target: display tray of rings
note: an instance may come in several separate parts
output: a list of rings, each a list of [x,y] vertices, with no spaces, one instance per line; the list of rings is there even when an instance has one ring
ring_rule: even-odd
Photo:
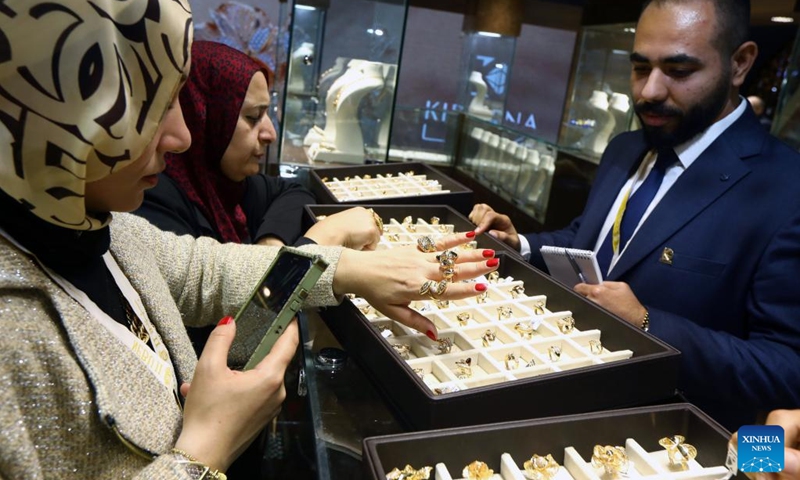
[[[352,204],[372,203],[377,204],[443,204],[451,206],[465,215],[471,210],[473,203],[473,192],[462,184],[424,163],[410,162],[311,169],[310,174],[311,189],[320,203],[329,204],[343,203]]]
[[[445,480],[603,480],[619,478],[634,478],[668,480],[705,480],[729,478],[729,463],[735,465],[735,459],[729,459],[727,444],[730,433],[690,403],[664,405],[442,430],[373,437],[364,440],[362,458],[367,478],[378,480],[422,480],[426,479]],[[734,478],[746,478],[741,474]]]
[[[376,249],[384,249],[402,247],[411,245],[416,247],[418,238],[426,235],[437,236],[470,231],[476,227],[465,217],[448,205],[378,205],[364,204],[363,207],[370,208],[380,217],[384,225],[383,233]],[[326,216],[332,215],[348,209],[352,205],[307,205],[304,210],[306,229]],[[490,249],[505,252],[517,256],[517,252],[507,245],[488,235],[484,234],[476,236],[475,240],[466,244],[466,248]]]
[[[482,280],[489,283],[487,291],[470,299],[451,301],[440,298],[453,275],[459,248],[449,253],[438,253],[443,278],[424,282],[419,293],[428,299],[412,302],[410,306],[430,319],[437,326],[439,337],[436,341],[382,315],[360,298],[350,298],[337,307],[323,309],[320,314],[341,344],[355,357],[395,411],[399,420],[411,429],[436,428],[580,412],[652,403],[674,396],[680,352],[614,316],[543,274],[516,256],[499,254],[500,268]],[[382,216],[385,230],[404,222]],[[418,237],[420,244],[446,232]],[[416,230],[431,224],[416,220]]]

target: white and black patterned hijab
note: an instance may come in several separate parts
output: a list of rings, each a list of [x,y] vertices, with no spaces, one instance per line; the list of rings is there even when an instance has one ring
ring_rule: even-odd
[[[87,214],[84,201],[85,183],[103,178],[138,158],[154,135],[161,119],[179,85],[190,52],[192,29],[190,8],[187,0],[2,0],[0,4],[0,189],[20,202],[34,214],[52,224],[78,230],[95,230],[103,227],[109,218],[96,218]]]

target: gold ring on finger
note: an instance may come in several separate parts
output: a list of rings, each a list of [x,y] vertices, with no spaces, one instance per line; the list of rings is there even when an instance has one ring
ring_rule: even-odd
[[[426,235],[418,238],[417,243],[418,249],[422,252],[427,253],[431,253],[436,251],[435,241],[429,236]]]
[[[434,281],[428,280],[424,282],[423,282],[418,292],[420,296],[425,296],[429,295],[432,287],[435,283]]]
[[[452,280],[456,273],[456,271],[454,267],[449,267],[451,268],[446,268],[442,270],[442,274],[444,279],[447,281],[452,281]]]
[[[448,286],[448,282],[444,280],[437,282],[431,282],[432,284],[429,289],[428,295],[435,300],[440,298],[446,291]]]

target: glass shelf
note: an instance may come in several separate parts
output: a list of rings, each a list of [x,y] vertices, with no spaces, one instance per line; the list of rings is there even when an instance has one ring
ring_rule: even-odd
[[[467,115],[465,115],[462,129],[463,133],[456,167],[516,206],[539,222],[544,223],[547,210],[555,165],[557,150],[554,145],[516,130]]]

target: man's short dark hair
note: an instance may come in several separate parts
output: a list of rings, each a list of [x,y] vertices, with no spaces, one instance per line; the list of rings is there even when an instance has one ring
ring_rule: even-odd
[[[718,24],[713,42],[720,53],[725,56],[731,55],[741,45],[749,39],[750,11],[750,0],[645,0],[642,11],[652,4],[659,6],[672,3],[681,4],[691,4],[703,1],[710,2],[714,5]]]

